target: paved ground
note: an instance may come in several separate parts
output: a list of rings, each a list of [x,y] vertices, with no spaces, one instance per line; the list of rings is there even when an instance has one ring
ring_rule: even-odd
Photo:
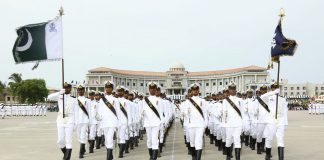
[[[60,160],[62,156],[61,151],[57,148],[56,139],[57,138],[55,121],[56,115],[55,113],[49,113],[48,117],[8,117],[5,119],[0,119],[0,160]],[[323,160],[324,154],[324,115],[309,115],[303,111],[289,111],[289,126],[286,133],[286,148],[285,159],[290,160],[303,160],[307,159],[312,160]],[[187,152],[183,142],[183,132],[180,123],[176,123],[170,132],[164,151],[160,160],[181,159],[191,159],[186,153]],[[148,159],[148,155],[145,142],[141,140],[139,148],[132,150],[130,154],[126,154],[125,160],[137,159],[138,160]],[[209,144],[206,144],[206,149],[202,157],[203,160],[218,159],[226,159],[220,152],[216,151],[215,147]],[[264,159],[264,155],[257,155],[255,151],[243,147],[241,160],[260,160]],[[104,160],[106,152],[103,148],[99,150],[95,150],[95,153],[90,155],[86,154],[85,160]],[[79,146],[75,138],[74,140],[74,148],[72,158],[74,160],[78,159],[77,157]],[[274,155],[273,160],[277,160],[277,149],[274,147],[272,154]],[[117,152],[115,152],[115,157],[117,157]]]

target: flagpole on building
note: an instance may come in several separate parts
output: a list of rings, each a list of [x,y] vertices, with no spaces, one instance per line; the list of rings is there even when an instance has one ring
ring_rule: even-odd
[[[62,85],[64,89],[64,59],[63,57],[61,61],[62,63]],[[63,107],[62,105],[63,113],[63,118],[65,118],[65,93],[63,93]],[[64,11],[62,6],[61,5],[59,12],[59,16],[63,17],[62,16],[64,15]]]
[[[280,89],[280,85],[279,81],[280,73],[280,57],[278,57],[278,62],[277,60],[278,65],[277,78],[277,83],[279,87],[279,91]],[[279,94],[279,92],[276,96],[276,110],[275,119],[277,119],[278,106]],[[280,22],[281,22],[283,17],[285,16],[285,12],[284,12],[283,8],[281,8],[279,16],[280,16]]]

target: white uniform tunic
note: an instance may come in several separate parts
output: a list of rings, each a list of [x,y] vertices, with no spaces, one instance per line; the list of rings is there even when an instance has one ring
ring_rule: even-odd
[[[105,138],[105,145],[107,149],[113,149],[113,137],[117,127],[119,126],[119,122],[120,108],[119,103],[117,99],[111,95],[106,95],[105,97],[114,108],[115,111],[117,115],[117,117],[109,107],[104,103],[102,99],[99,100],[97,111],[97,120],[99,121],[99,125],[102,130],[103,130]]]
[[[225,98],[223,101],[223,109],[225,113],[224,112],[225,119],[224,117],[225,122],[226,134],[226,147],[230,147],[233,142],[234,144],[234,148],[241,148],[241,143],[240,136],[242,132],[243,119],[242,118],[239,114],[233,107]],[[241,102],[239,98],[235,96],[229,96],[229,99],[234,103],[241,113],[242,115],[242,110]]]
[[[143,98],[142,109],[141,114],[143,115],[144,127],[146,128],[147,136],[147,146],[148,148],[152,148],[152,150],[157,150],[159,146],[159,138],[158,140],[159,129],[162,122],[162,111],[160,107],[156,107],[158,106],[158,98],[155,96],[148,96],[148,98],[149,100],[156,109],[157,110],[160,117],[160,118],[157,116]]]
[[[197,96],[194,96],[190,98],[199,106],[201,110],[203,115],[201,115],[201,114],[195,106],[188,100],[187,100],[185,105],[187,105],[187,111],[185,111],[188,116],[188,121],[189,121],[188,125],[189,133],[190,145],[191,147],[195,147],[196,150],[200,150],[202,149],[203,141],[203,135],[206,128],[208,124],[208,118],[207,111],[206,109],[208,104],[207,103],[205,100]]]
[[[90,100],[86,98],[83,96],[76,97],[78,98],[76,99],[79,100],[83,105],[88,114],[88,116],[81,108],[81,106],[80,104],[77,110],[76,109],[77,114],[76,118],[77,128],[78,139],[80,143],[85,144],[87,140],[87,135],[86,131],[89,125],[89,116],[88,118],[90,106]],[[78,103],[79,105],[79,102]]]
[[[57,122],[58,136],[58,140],[57,142],[60,148],[64,148],[65,147],[68,149],[72,149],[72,141],[73,129],[76,124],[76,121],[75,121],[77,114],[78,105],[76,99],[69,94],[64,94],[64,113],[65,117],[63,119],[63,95],[62,95],[58,92],[56,93],[51,94],[48,96],[48,100],[57,101],[59,109],[56,122]]]
[[[132,120],[131,105],[128,100],[123,97],[117,99],[120,106],[120,115],[119,117],[120,125],[118,129],[119,129],[119,143],[123,144],[126,143],[126,140],[129,140],[129,136],[130,128],[132,124]],[[125,113],[123,112],[122,111],[122,107],[125,111]]]

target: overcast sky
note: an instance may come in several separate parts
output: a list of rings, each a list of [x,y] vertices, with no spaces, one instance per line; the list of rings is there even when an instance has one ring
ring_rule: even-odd
[[[24,79],[31,78],[42,78],[46,80],[49,87],[60,87],[61,81],[61,65],[60,61],[40,63],[38,69],[32,71],[33,63],[15,65],[12,53],[12,47],[17,36],[15,30],[19,26],[46,21],[54,18],[58,13],[59,8],[62,4],[66,12],[63,18],[65,73],[65,79],[69,81],[74,80],[83,81],[88,70],[101,66],[121,69],[159,71],[166,71],[175,61],[181,61],[188,71],[196,71],[217,70],[255,65],[266,67],[269,59],[271,43],[275,28],[278,22],[278,16],[280,8],[284,8],[287,16],[283,19],[283,32],[287,38],[295,39],[300,44],[294,57],[288,57],[282,58],[282,78],[287,79],[292,83],[314,82],[319,83],[324,83],[324,54],[323,50],[324,42],[324,1],[320,0],[189,0],[69,0],[0,0],[0,18],[1,22],[0,35],[0,62],[1,66],[0,81],[7,81],[11,73],[22,73]],[[271,75],[274,79],[276,71],[271,71]]]

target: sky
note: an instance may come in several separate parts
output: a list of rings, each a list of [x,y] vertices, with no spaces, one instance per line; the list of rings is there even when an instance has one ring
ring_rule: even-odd
[[[65,70],[65,81],[84,81],[88,70],[101,66],[119,69],[154,71],[167,71],[171,65],[178,61],[182,62],[188,71],[198,71],[217,70],[241,67],[252,65],[266,67],[269,60],[271,44],[275,28],[278,22],[280,9],[284,8],[286,14],[282,23],[284,35],[288,38],[295,39],[299,45],[294,57],[282,57],[281,62],[281,78],[288,79],[290,83],[303,83],[307,82],[320,83],[324,82],[323,64],[324,60],[323,48],[324,40],[324,1],[316,0],[223,0],[0,0],[0,17],[1,21],[0,36],[0,81],[9,82],[8,77],[13,73],[22,73],[23,79],[34,78],[41,78],[46,80],[48,87],[60,88],[61,82],[61,62],[42,62],[36,70],[31,70],[35,63],[15,64],[12,54],[13,45],[17,36],[15,30],[20,26],[47,21],[57,17],[60,6],[64,6],[65,14],[63,18],[63,35]],[[270,71],[271,78],[276,79],[276,68]]]

